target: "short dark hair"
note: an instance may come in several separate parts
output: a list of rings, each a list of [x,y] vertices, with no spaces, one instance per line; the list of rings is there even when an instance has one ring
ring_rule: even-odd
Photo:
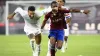
[[[67,1],[63,0],[64,3]]]
[[[52,7],[52,4],[56,4],[57,2],[56,1],[52,1],[51,4]]]
[[[35,7],[34,6],[30,6],[29,5],[28,10],[33,11],[35,11]]]

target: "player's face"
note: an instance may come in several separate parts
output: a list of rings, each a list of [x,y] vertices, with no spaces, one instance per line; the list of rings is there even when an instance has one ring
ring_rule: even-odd
[[[34,17],[35,11],[32,11],[28,10],[28,14],[31,19]]]
[[[58,10],[58,4],[56,3],[57,4],[52,4],[52,6],[51,7],[53,12],[57,12]]]
[[[59,5],[60,6],[64,6],[64,4],[63,0],[56,0],[56,1]]]

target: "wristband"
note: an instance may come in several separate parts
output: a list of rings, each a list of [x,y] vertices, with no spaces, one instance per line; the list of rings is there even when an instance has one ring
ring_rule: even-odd
[[[85,12],[83,11],[85,10],[80,10],[81,13]]]

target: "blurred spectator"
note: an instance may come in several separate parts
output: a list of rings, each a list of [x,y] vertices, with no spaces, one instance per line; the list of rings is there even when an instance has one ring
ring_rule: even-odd
[[[38,12],[40,12],[44,10],[45,8],[43,4],[42,5],[41,3],[37,9]],[[44,18],[44,15],[43,15],[40,20],[42,22]],[[40,14],[42,14],[41,12]]]

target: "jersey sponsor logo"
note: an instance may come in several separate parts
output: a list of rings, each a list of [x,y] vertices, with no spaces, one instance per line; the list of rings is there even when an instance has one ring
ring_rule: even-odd
[[[63,19],[60,18],[58,19],[53,19],[52,22],[57,22]]]

